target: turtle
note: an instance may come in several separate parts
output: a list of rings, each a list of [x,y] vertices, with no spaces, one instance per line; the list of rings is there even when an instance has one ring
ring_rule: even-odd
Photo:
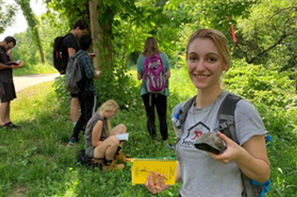
[[[224,152],[226,148],[224,144],[224,141],[218,136],[216,132],[211,132],[209,133],[205,133],[198,137],[195,142],[194,146],[198,149],[202,150],[216,154],[220,154]]]

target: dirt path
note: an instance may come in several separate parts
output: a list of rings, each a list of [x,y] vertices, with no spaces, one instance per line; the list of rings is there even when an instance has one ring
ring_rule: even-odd
[[[53,81],[55,78],[59,76],[59,74],[40,74],[38,75],[31,75],[27,76],[13,77],[15,88],[17,93],[31,86],[32,86],[45,82]]]

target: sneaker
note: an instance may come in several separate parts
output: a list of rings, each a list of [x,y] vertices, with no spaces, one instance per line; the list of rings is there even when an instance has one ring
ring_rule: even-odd
[[[5,127],[9,130],[15,129],[19,129],[21,126],[20,125],[16,125],[11,122],[7,123],[6,124],[1,126],[1,128],[5,128]]]
[[[167,140],[166,140],[162,142],[164,143],[163,144],[166,149],[174,150],[175,148],[176,147],[167,142]]]
[[[74,137],[71,137],[70,141],[67,143],[70,145],[74,145],[78,142],[77,141]]]
[[[175,146],[174,146],[170,144],[169,144],[165,146],[166,149],[175,150]]]

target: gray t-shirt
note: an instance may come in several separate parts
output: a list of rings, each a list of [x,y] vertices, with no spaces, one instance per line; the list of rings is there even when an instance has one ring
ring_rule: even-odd
[[[184,197],[200,196],[207,197],[240,197],[243,190],[241,181],[240,172],[237,164],[233,161],[227,164],[223,164],[215,160],[206,152],[195,148],[194,145],[196,138],[204,133],[217,131],[215,129],[219,127],[218,111],[223,100],[229,92],[223,91],[222,93],[215,102],[203,108],[199,109],[195,108],[192,104],[188,112],[183,131],[178,131],[177,136],[180,139],[176,147],[176,156],[179,161],[180,166],[181,178],[183,183],[179,193]],[[245,99],[241,99],[237,104],[235,111],[235,128],[240,146],[253,136],[256,135],[264,135],[266,132],[263,123],[259,114],[252,104]],[[174,108],[173,113],[174,114],[180,109],[183,103],[180,103]]]
[[[92,134],[93,128],[100,119],[103,123],[103,126],[101,135],[99,140],[102,141],[104,141],[107,137],[108,139],[108,132],[107,123],[106,119],[101,117],[98,112],[94,114],[88,122],[86,127],[84,136],[85,138],[85,154],[90,157],[93,157],[94,155],[94,148],[92,144]]]

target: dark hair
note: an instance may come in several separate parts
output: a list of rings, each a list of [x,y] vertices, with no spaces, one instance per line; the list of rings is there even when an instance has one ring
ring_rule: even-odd
[[[73,29],[76,29],[78,26],[81,30],[88,29],[88,25],[87,22],[82,19],[81,19],[77,21],[74,26]]]
[[[15,47],[16,43],[16,39],[15,38],[11,36],[8,36],[3,40],[6,41],[7,44],[12,42],[14,45]]]
[[[87,35],[84,35],[80,38],[79,43],[81,49],[85,51],[88,50],[92,42],[92,39],[90,35],[86,34]]]

